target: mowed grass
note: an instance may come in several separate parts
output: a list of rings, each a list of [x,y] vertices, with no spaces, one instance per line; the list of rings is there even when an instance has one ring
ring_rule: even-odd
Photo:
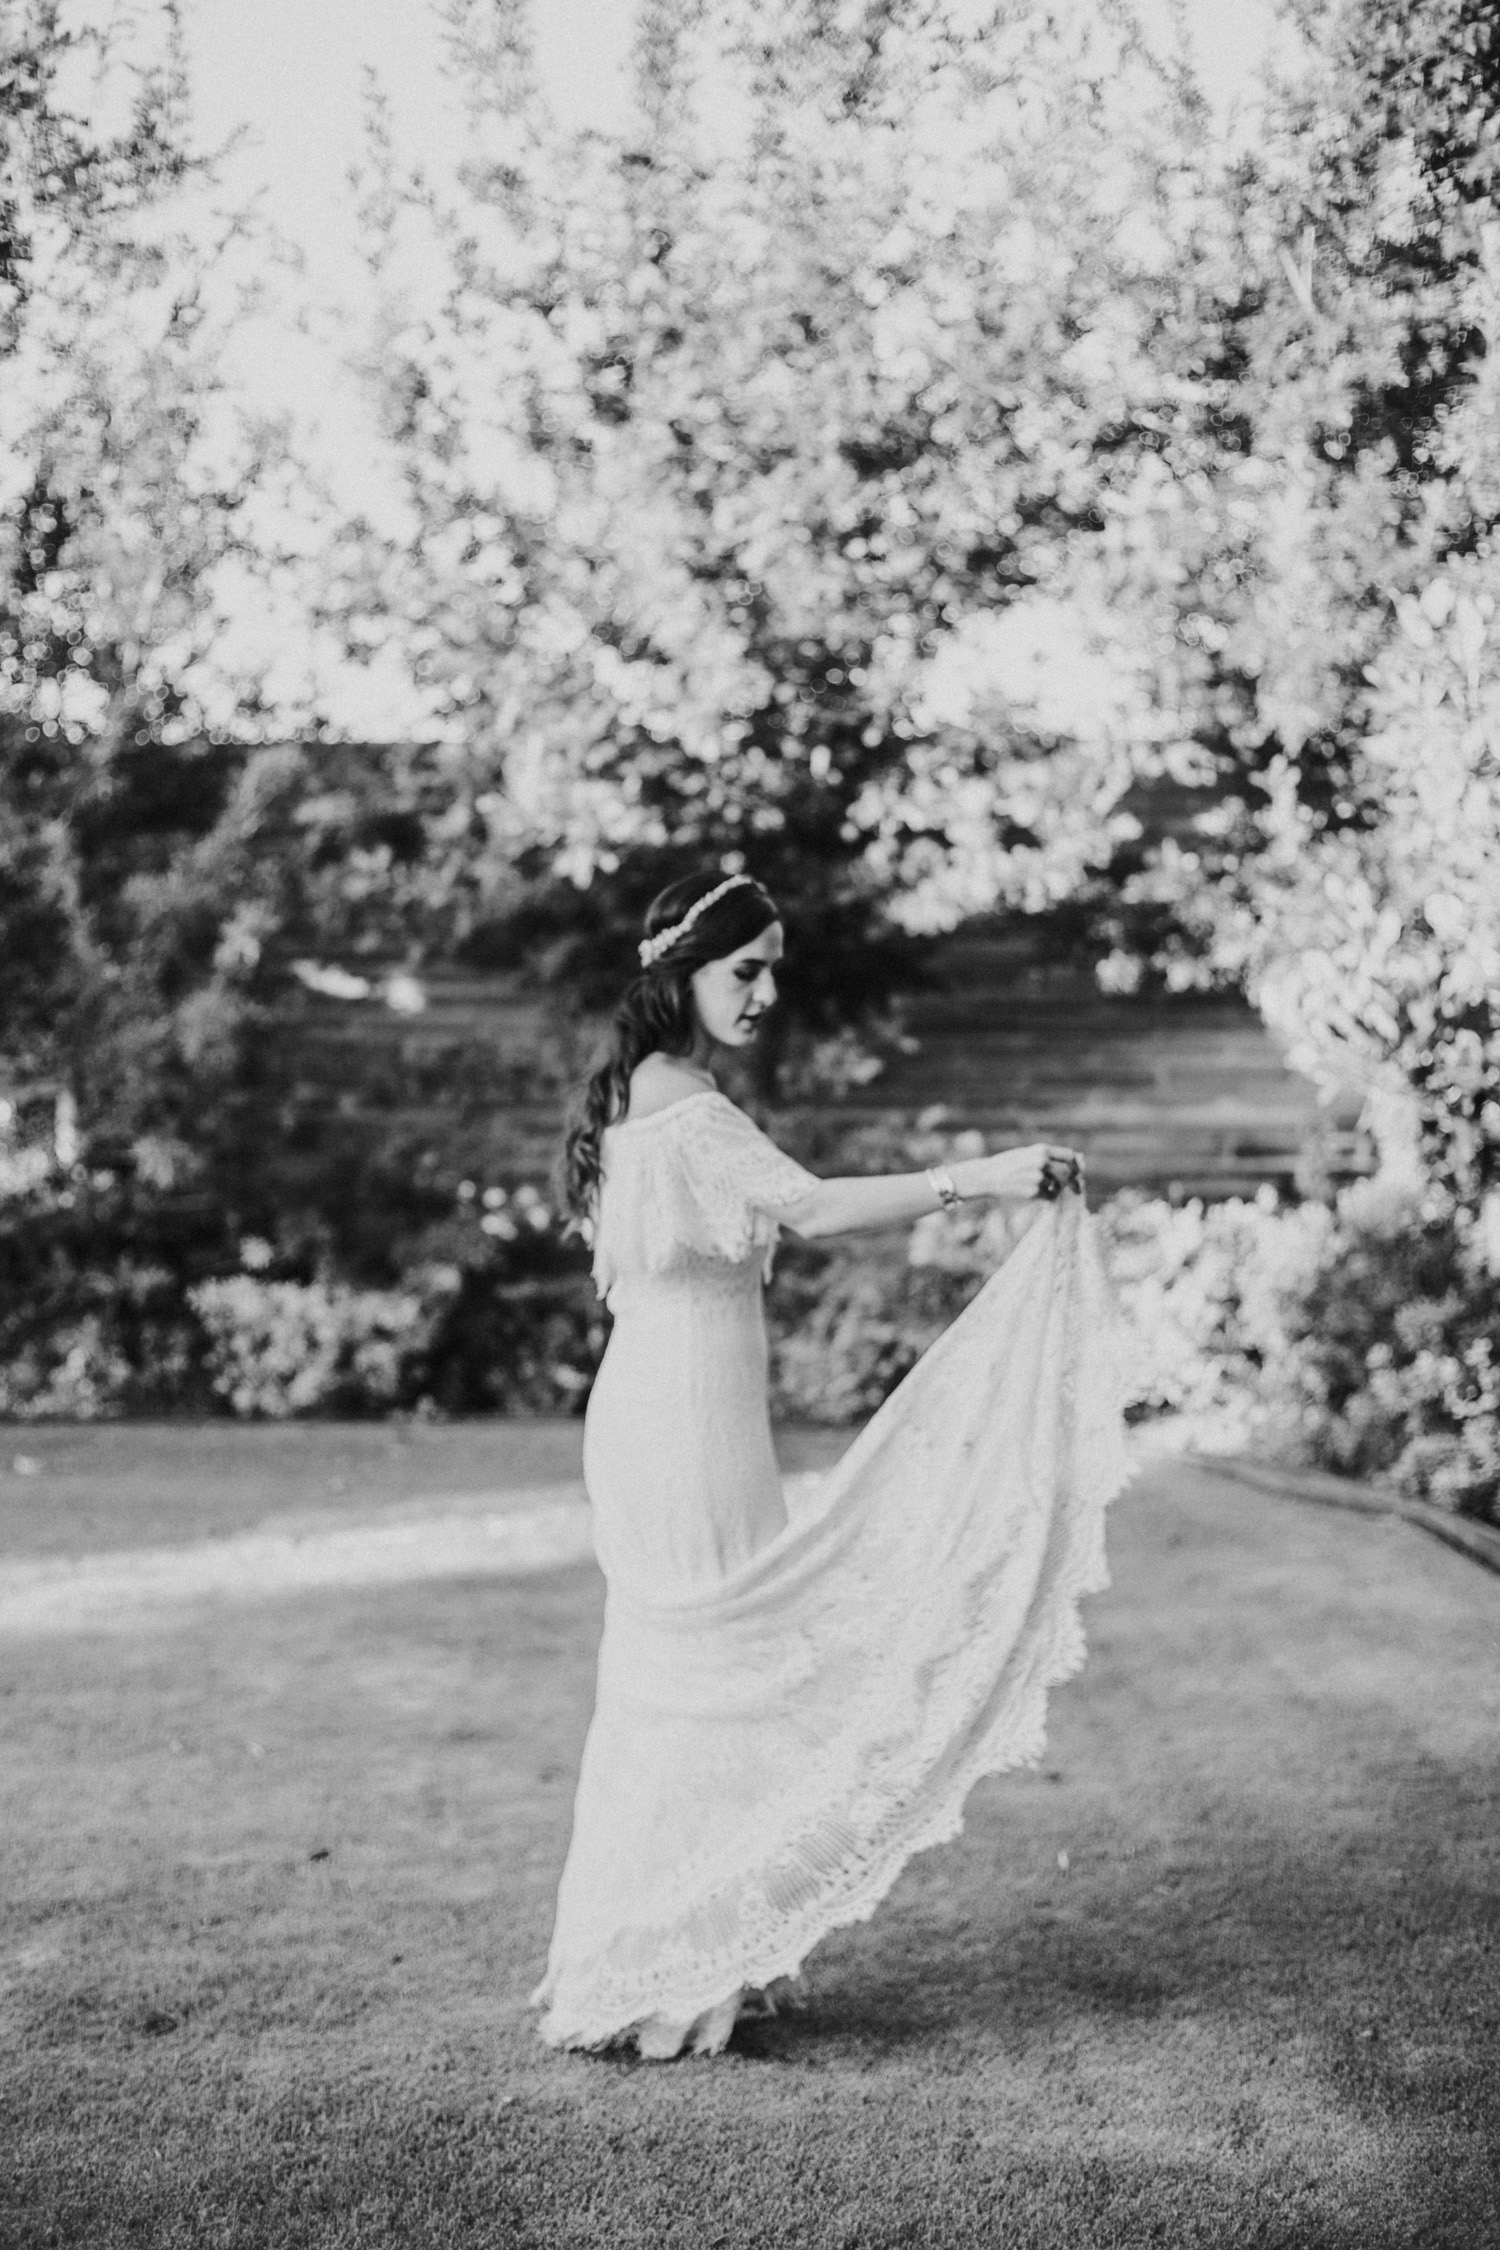
[[[0,2243],[378,2250],[432,2246],[950,2246],[1481,2250],[1500,2241],[1500,1775],[1500,1581],[1406,1526],[1278,1502],[1179,1466],[1151,1471],[1113,1515],[1113,1590],[1089,1604],[1090,1667],[1056,1698],[1045,1766],[976,1792],[963,1841],[917,1860],[873,1923],[831,1937],[813,1958],[810,2014],[741,2030],[725,2058],[664,2066],[550,2054],[535,2038],[524,1996],[541,1971],[591,1689],[602,1592],[594,1572],[332,1594],[175,1613],[148,1632],[0,1643],[4,1997],[0,2036]],[[576,1430],[549,1441],[552,1474],[574,1472]],[[93,1473],[106,1516],[111,1446],[98,1432]]]
[[[38,1559],[180,1544],[254,1531],[300,1533],[409,1517],[413,1511],[534,1504],[540,1488],[580,1482],[583,1421],[536,1419],[501,1421],[243,1424],[235,1422],[16,1426],[0,1435],[0,1555]],[[778,1445],[786,1469],[824,1466],[847,1440],[824,1427],[783,1432]]]

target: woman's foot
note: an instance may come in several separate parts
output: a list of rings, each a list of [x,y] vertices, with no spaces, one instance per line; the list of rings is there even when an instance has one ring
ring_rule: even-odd
[[[742,1989],[689,2022],[673,2022],[662,2017],[649,2018],[636,2027],[634,2036],[639,2054],[644,2060],[674,2060],[685,2051],[710,2057],[723,2051],[733,2030],[742,2000]]]

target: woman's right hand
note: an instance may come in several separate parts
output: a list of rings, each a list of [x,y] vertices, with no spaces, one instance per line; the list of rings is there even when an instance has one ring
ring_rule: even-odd
[[[1018,1200],[1055,1199],[1068,1187],[1082,1184],[1082,1156],[1068,1147],[1052,1144],[1034,1144],[992,1155],[964,1160],[950,1167],[954,1183],[962,1197],[1004,1198]]]

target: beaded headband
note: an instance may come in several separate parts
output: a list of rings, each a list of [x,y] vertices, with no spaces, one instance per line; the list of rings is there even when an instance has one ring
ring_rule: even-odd
[[[673,947],[693,926],[702,914],[733,889],[747,885],[754,886],[754,878],[744,873],[738,873],[729,877],[694,903],[683,918],[674,925],[640,941],[638,952],[642,967],[649,967]]]

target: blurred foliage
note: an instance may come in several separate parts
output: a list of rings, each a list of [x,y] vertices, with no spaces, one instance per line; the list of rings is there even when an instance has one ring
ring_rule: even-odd
[[[820,1033],[834,1036],[856,1024],[878,1036],[890,996],[930,982],[929,944],[892,924],[873,897],[839,896],[813,865],[801,866],[779,853],[761,853],[754,863],[782,906],[788,948],[779,982],[780,1004],[757,1045],[754,1061],[757,1084],[786,1093]],[[505,910],[494,900],[484,919],[471,926],[457,944],[457,957],[470,966],[524,971],[555,993],[563,1007],[583,1018],[604,1016],[615,1003],[632,968],[646,905],[667,883],[702,864],[703,850],[680,846],[639,847],[625,854],[609,876],[581,888],[535,853],[523,853],[512,872],[514,904]]]
[[[129,1185],[75,1170],[11,1181],[0,1206],[0,1415],[19,1420],[221,1411],[262,1419],[327,1414],[581,1413],[607,1341],[609,1324],[588,1276],[586,1251],[535,1189],[429,1182],[429,1223],[408,1238],[396,1278],[381,1288],[342,1279],[319,1235],[230,1238],[210,1203],[134,1198]],[[1252,1202],[1170,1204],[1127,1191],[1101,1209],[1106,1252],[1131,1341],[1133,1417],[1182,1413],[1203,1437],[1370,1478],[1489,1520],[1500,1520],[1500,1242],[1440,1190],[1364,1181],[1326,1205],[1282,1206],[1268,1189]],[[1032,1214],[1002,1206],[920,1221],[903,1252],[886,1242],[830,1248],[784,1240],[767,1304],[773,1412],[789,1420],[855,1424],[880,1405],[1009,1251]],[[907,1161],[938,1152],[924,1140]]]
[[[369,356],[406,527],[335,526],[318,599],[358,655],[400,654],[442,721],[431,744],[274,743],[254,685],[213,701],[236,574],[268,562],[254,508],[281,442],[240,422],[224,378],[238,222],[213,214],[214,170],[192,150],[175,13],[21,1],[0,19],[0,1358],[0,1412],[104,1414],[239,1394],[261,1412],[565,1405],[582,1398],[604,1337],[574,1243],[459,1193],[454,1152],[413,1130],[356,1145],[317,1116],[280,1027],[335,989],[419,1008],[410,970],[451,959],[524,973],[556,999],[556,1053],[628,972],[644,902],[689,863],[747,864],[785,902],[790,941],[780,1083],[809,1099],[874,1067],[886,1002],[924,976],[930,936],[979,909],[1050,915],[1057,947],[1096,955],[1107,985],[1241,983],[1314,1076],[1367,1090],[1389,1155],[1420,1177],[1409,1272],[1368,1208],[1141,1219],[1142,1288],[1180,1343],[1170,1382],[1294,1399],[1307,1447],[1488,1506],[1493,1298],[1474,1244],[1500,1208],[1500,352],[1500,22],[1483,0],[1347,0],[1305,13],[1306,50],[1251,151],[1225,165],[1190,87],[1155,64],[1121,12],[1011,6],[981,26],[957,0],[642,6],[633,117],[618,134],[565,135],[544,113],[521,0],[455,0],[447,19],[470,128],[452,192],[402,177],[376,122],[364,208],[383,305]],[[965,1288],[961,1264],[908,1271],[794,1255],[784,1273],[776,1379],[798,1411],[869,1404]],[[711,51],[726,105],[710,130],[697,115],[694,74]],[[1318,1252],[1302,1315],[1287,1264]]]
[[[1243,1448],[1363,1478],[1500,1523],[1500,1228],[1476,1219],[1448,1193],[1414,1181],[1368,1180],[1343,1189],[1332,1203],[1281,1204],[1269,1187],[1252,1200],[1170,1202],[1126,1190],[1101,1206],[1099,1219],[1106,1260],[1123,1316],[1133,1420],[1182,1415],[1189,1433],[1211,1448]],[[855,1396],[868,1411],[930,1337],[909,1277],[887,1259],[846,1274],[830,1267],[827,1300],[799,1308],[793,1366],[810,1368],[796,1395]],[[917,1272],[946,1276],[955,1310],[1005,1256],[1026,1213],[937,1214],[913,1229],[908,1258]],[[814,1334],[826,1359],[820,1374],[805,1356]]]
[[[789,1421],[851,1425],[867,1420],[978,1290],[981,1276],[876,1259],[854,1247],[831,1251],[789,1242],[782,1247],[767,1308],[773,1413]]]
[[[401,1402],[406,1365],[424,1318],[421,1300],[406,1292],[358,1290],[336,1283],[267,1282],[250,1273],[200,1283],[188,1300],[207,1334],[209,1367],[214,1388],[238,1417],[280,1419],[315,1413],[384,1412]]]
[[[1105,980],[1129,990],[1147,962],[1174,983],[1239,981],[1303,1067],[1329,1087],[1362,1087],[1393,1147],[1416,1140],[1428,1170],[1473,1209],[1500,1175],[1500,784],[1496,746],[1499,461],[1495,339],[1500,328],[1500,20],[1482,0],[1401,9],[1388,0],[1349,0],[1309,16],[1310,62],[1270,112],[1269,131],[1220,192],[1217,238],[1195,281],[1212,292],[1233,435],[1192,486],[1168,487],[1121,550],[1121,599],[1165,593],[1176,616],[1165,688],[1216,769],[1215,797],[1190,837],[1169,839],[1100,895],[1100,923],[1115,939]]]
[[[191,1285],[232,1263],[236,1249],[221,1211],[199,1199],[168,1199],[110,1175],[29,1164],[20,1178],[0,1152],[0,1416],[17,1419],[96,1419],[212,1410],[214,1403],[205,1365],[205,1337],[186,1297]]]
[[[1138,1412],[1186,1411],[1223,1439],[1337,1472],[1384,1481],[1406,1493],[1500,1523],[1500,1274],[1482,1230],[1452,1197],[1430,1187],[1366,1180],[1343,1190],[1333,1204],[1282,1208],[1268,1190],[1252,1203],[1171,1206],[1136,1195],[1120,1195],[1102,1214],[1112,1271],[1134,1342]]]
[[[420,1208],[423,1224],[386,1229],[378,1245],[389,1277],[384,1286],[351,1282],[338,1270],[348,1256],[319,1213],[273,1208],[268,1234],[246,1233],[213,1197],[143,1193],[132,1180],[0,1153],[0,1419],[113,1419],[124,1415],[228,1412],[257,1419],[329,1414],[581,1413],[609,1328],[589,1278],[587,1252],[535,1190],[427,1180]]]
[[[327,598],[357,653],[400,648],[452,726],[450,800],[430,827],[425,877],[472,958],[518,961],[592,1005],[628,967],[635,918],[657,885],[703,855],[753,868],[788,903],[788,1015],[828,1032],[921,974],[908,939],[996,905],[1047,913],[1111,986],[1243,984],[1318,1077],[1414,1104],[1430,1163],[1471,1203],[1495,1172],[1495,775],[1490,757],[1497,418],[1493,393],[1500,30],[1481,0],[1353,0],[1305,13],[1303,65],[1272,98],[1254,151],[1223,161],[1189,87],[1153,65],[1122,17],[1016,7],[993,21],[918,0],[813,15],[803,0],[643,10],[632,121],[613,135],[559,133],[538,91],[524,0],[452,12],[471,125],[456,200],[402,176],[377,132],[366,194],[371,256],[386,298],[371,370],[410,508],[405,536],[345,526]],[[1198,792],[1196,812],[1153,835],[1141,784]],[[710,54],[721,108],[699,121],[694,74]]]
[[[50,1092],[67,1116],[68,1159],[131,1181],[137,1203],[184,1192],[219,1200],[224,1225],[257,1194],[258,1160],[286,1093],[270,1023],[295,990],[294,963],[336,947],[401,955],[407,934],[391,911],[396,872],[423,834],[412,804],[431,783],[418,752],[267,744],[253,682],[233,698],[234,740],[214,733],[209,709],[224,704],[226,625],[246,570],[269,565],[253,515],[259,491],[284,452],[278,434],[250,425],[230,397],[224,350],[252,299],[243,280],[244,221],[217,210],[214,166],[192,148],[178,17],[170,5],[118,11],[23,0],[0,17],[0,1036],[0,1097]]]
[[[471,129],[455,201],[401,175],[377,134],[366,195],[371,253],[386,308],[369,358],[409,529],[346,526],[326,597],[357,654],[400,649],[451,728],[450,801],[431,826],[428,867],[450,885],[455,932],[471,959],[518,961],[591,1001],[619,985],[648,896],[694,861],[749,865],[788,909],[788,1013],[829,1029],[911,980],[921,963],[913,938],[1002,899],[1038,908],[1063,897],[1132,827],[1112,811],[1131,774],[1130,732],[1152,726],[1140,652],[1100,605],[1080,635],[1056,596],[1155,477],[1160,423],[1183,376],[1159,348],[1181,286],[1173,209],[1196,126],[1185,104],[1115,19],[1018,9],[966,31],[959,10],[895,0],[872,10],[646,6],[641,17],[634,120],[616,136],[555,131],[534,80],[525,8],[485,3],[450,11]],[[707,51],[743,132],[696,124],[693,73]]]
[[[230,430],[218,364],[225,322],[211,306],[215,245],[203,239],[197,197],[209,174],[188,148],[181,48],[173,10],[143,10],[111,21],[84,10],[24,0],[0,24],[0,110],[5,131],[0,254],[0,1074],[20,1087],[54,1081],[86,1135],[103,1126],[120,1147],[149,1144],[142,1179],[193,1167],[205,1096],[234,1076],[245,952],[257,912],[246,885],[246,846],[254,817],[235,758],[193,739],[194,681],[217,630],[216,575],[244,549],[236,518],[264,451]]]

